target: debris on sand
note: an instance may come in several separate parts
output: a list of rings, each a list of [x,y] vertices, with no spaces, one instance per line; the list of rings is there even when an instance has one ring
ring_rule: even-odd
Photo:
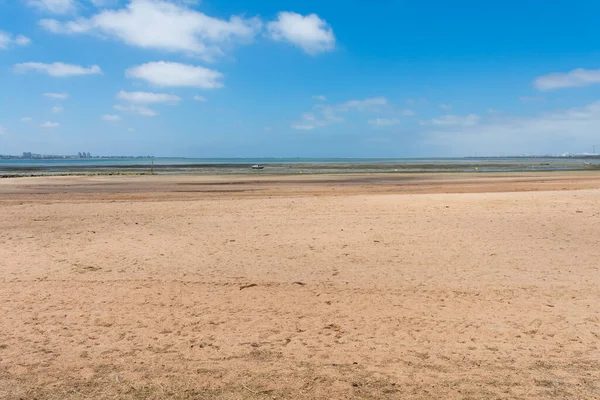
[[[258,286],[258,285],[254,283],[252,284],[251,284],[240,286],[240,290],[243,290],[244,289]]]

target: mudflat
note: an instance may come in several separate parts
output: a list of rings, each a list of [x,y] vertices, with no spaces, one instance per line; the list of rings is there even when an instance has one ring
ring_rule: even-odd
[[[91,176],[0,179],[0,399],[600,399],[600,174],[592,172],[480,174],[390,174],[283,176]]]

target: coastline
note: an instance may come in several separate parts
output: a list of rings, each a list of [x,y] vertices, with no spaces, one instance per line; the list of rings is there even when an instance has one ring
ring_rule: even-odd
[[[577,171],[600,170],[600,160],[580,158],[485,158],[437,159],[387,160],[353,160],[345,162],[338,160],[329,161],[267,162],[263,164],[240,159],[240,162],[206,160],[202,162],[188,162],[184,158],[178,161],[160,160],[153,164],[134,162],[127,160],[109,163],[92,160],[68,163],[54,162],[36,162],[0,163],[0,178],[13,177],[68,175],[144,175],[151,174],[186,175],[255,175],[334,174],[367,173],[480,172]],[[258,163],[263,165],[265,169],[255,170],[251,166]]]

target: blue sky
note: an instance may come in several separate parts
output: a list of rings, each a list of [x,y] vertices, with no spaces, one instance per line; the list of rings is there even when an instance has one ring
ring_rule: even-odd
[[[600,146],[600,57],[597,22],[600,1],[501,1],[339,1],[89,0],[0,0],[0,154],[40,153],[71,154],[86,150],[93,154],[207,157],[411,157],[532,154],[591,152],[593,144]]]

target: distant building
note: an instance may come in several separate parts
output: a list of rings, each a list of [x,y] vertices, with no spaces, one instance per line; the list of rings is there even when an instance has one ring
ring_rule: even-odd
[[[32,153],[30,152],[23,152],[22,157],[22,158],[27,159],[31,159],[32,157]]]
[[[90,152],[87,152],[87,156],[85,157],[90,158],[91,158],[91,156]]]

